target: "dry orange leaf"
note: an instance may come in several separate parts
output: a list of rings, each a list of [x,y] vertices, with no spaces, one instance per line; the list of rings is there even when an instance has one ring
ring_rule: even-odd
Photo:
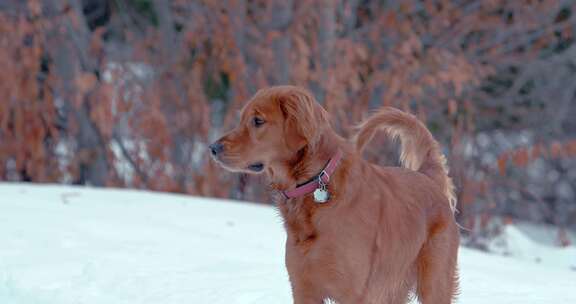
[[[96,85],[97,81],[96,77],[94,74],[85,72],[87,73],[82,73],[81,75],[76,78],[76,85],[78,89],[81,93],[85,93],[91,90]]]
[[[519,167],[524,167],[527,165],[529,160],[528,151],[526,148],[520,148],[522,149],[518,149],[514,154],[513,159],[515,165]]]
[[[506,164],[508,159],[508,155],[507,153],[503,153],[498,159],[498,167],[500,175],[505,175],[506,171]]]

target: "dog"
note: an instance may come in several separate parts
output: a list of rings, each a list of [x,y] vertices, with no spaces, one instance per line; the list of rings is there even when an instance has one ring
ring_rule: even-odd
[[[423,123],[411,115],[391,107],[382,108],[360,125],[355,137],[350,141],[340,136],[331,128],[329,115],[307,90],[293,86],[277,86],[259,90],[242,110],[239,125],[208,147],[214,160],[229,171],[266,175],[283,219],[287,235],[285,260],[295,304],[317,304],[329,299],[341,304],[356,303],[405,303],[415,296],[423,304],[440,304],[451,303],[458,291],[457,260],[459,244],[459,232],[454,216],[456,202],[453,183],[449,176],[445,158],[438,144]],[[364,148],[379,129],[401,140],[401,167],[382,167],[365,161],[361,156]]]

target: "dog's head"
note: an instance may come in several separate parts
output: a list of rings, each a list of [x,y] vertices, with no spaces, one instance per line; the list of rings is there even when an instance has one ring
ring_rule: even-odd
[[[258,173],[263,172],[267,169],[273,171],[280,166],[285,166],[297,153],[305,147],[313,149],[321,133],[328,125],[327,113],[315,100],[310,93],[303,89],[291,86],[279,86],[259,90],[242,110],[239,125],[229,132],[210,146],[210,152],[213,158],[225,168],[231,171],[251,173]]]

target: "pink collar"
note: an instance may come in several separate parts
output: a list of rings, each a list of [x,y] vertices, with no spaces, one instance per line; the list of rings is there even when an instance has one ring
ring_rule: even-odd
[[[299,197],[313,192],[317,189],[321,187],[321,182],[324,186],[328,184],[331,175],[333,174],[343,155],[343,151],[339,149],[336,153],[329,161],[325,168],[316,176],[310,181],[304,184],[299,186],[294,189],[282,191],[283,194],[287,199]]]

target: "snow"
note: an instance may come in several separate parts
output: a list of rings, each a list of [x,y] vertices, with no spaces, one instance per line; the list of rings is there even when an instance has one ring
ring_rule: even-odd
[[[285,236],[280,217],[273,208],[259,205],[186,196],[123,190],[101,190],[86,188],[24,184],[0,184],[0,303],[34,304],[95,303],[291,303],[290,288],[283,261]],[[574,248],[560,249],[537,244],[513,229],[508,238],[516,241],[509,251],[510,258],[462,248],[460,252],[461,293],[458,303],[576,303],[576,252]],[[536,250],[540,258],[537,264],[532,257]]]
[[[490,252],[499,253],[503,255],[510,256],[515,258],[542,264],[548,267],[552,267],[576,270],[576,247],[559,248],[550,246],[542,246],[523,233],[519,226],[511,225],[505,225],[502,233],[493,239],[488,245]]]

